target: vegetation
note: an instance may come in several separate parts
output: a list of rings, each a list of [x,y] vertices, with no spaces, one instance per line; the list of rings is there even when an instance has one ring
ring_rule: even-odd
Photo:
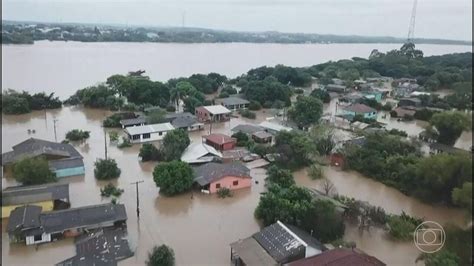
[[[239,131],[239,132],[234,133],[231,137],[236,139],[237,141],[236,145],[240,147],[244,147],[247,146],[250,139],[247,134],[244,133]]]
[[[121,173],[121,171],[118,167],[116,161],[113,159],[99,159],[94,163],[95,167],[94,171],[95,177],[99,180],[107,180],[114,179],[119,177]]]
[[[131,147],[132,145],[132,144],[128,138],[124,137],[122,137],[122,141],[118,146],[119,149]]]
[[[109,138],[110,142],[118,142],[119,138],[119,136],[118,132],[114,131],[110,131],[112,132],[109,132]]]
[[[154,181],[159,188],[162,193],[169,196],[175,195],[186,191],[190,189],[193,183],[193,170],[187,163],[179,161],[172,161],[158,164],[155,168],[153,172]]]
[[[164,122],[164,118],[167,112],[161,109],[160,110],[156,110],[152,112],[149,113],[146,118],[146,122],[149,124],[155,124],[162,123]]]
[[[108,184],[100,189],[101,195],[103,197],[111,197],[109,196],[118,197],[125,191],[122,189],[118,188],[111,183]]]
[[[66,140],[71,141],[82,141],[88,139],[90,136],[90,131],[85,131],[77,129],[74,129],[66,133]]]
[[[389,129],[388,134],[395,135],[403,137],[407,137],[408,135],[405,131],[396,129],[395,128],[390,130]]]
[[[139,152],[139,157],[141,157],[142,162],[151,161],[159,161],[163,156],[159,149],[154,145],[150,143],[145,143],[147,144],[143,144]]]
[[[249,106],[249,108],[247,109],[254,111],[260,110],[262,107],[260,103],[256,101],[250,101]]]
[[[243,117],[251,119],[256,119],[256,115],[255,113],[245,109],[241,109],[240,111],[239,109],[239,114]]]
[[[237,85],[243,89],[241,91],[247,99],[250,99],[257,102],[261,105],[266,108],[270,108],[277,101],[283,102],[285,106],[289,106],[291,102],[290,101],[291,94],[292,92],[290,86],[280,83],[275,77],[271,76],[266,76],[265,78],[261,78],[261,75],[266,75],[257,73],[265,70],[260,70],[267,67],[261,67],[263,68],[250,70],[246,76],[239,78]]]
[[[22,93],[12,90],[7,90],[2,93],[2,112],[6,114],[22,114],[31,112],[33,110],[52,109],[61,108],[62,104],[58,97],[54,97],[54,92],[48,95],[43,92],[31,95],[27,91],[20,92]]]
[[[303,221],[302,228],[305,228],[308,232],[313,232],[313,236],[324,243],[332,241],[341,238],[344,234],[345,227],[342,216],[338,213],[337,213],[334,205],[332,202],[323,200],[316,200],[312,202],[312,206],[307,215]]]
[[[404,241],[413,239],[413,234],[416,228],[420,223],[416,223],[413,219],[411,219],[403,213],[399,216],[395,215],[389,216],[387,221],[389,229],[389,234],[394,238],[398,240],[404,240]]]
[[[318,124],[320,125],[313,126],[309,133],[309,137],[312,145],[313,155],[325,156],[330,154],[336,145],[334,137],[334,129],[330,126],[322,124]]]
[[[312,97],[298,96],[296,103],[289,109],[288,114],[289,118],[293,120],[298,126],[304,128],[314,124],[318,123],[320,118],[321,118],[323,105],[319,99]]]
[[[430,121],[431,126],[435,127],[439,134],[437,141],[448,145],[453,145],[465,129],[469,131],[472,125],[472,120],[466,115],[462,113],[458,112],[442,112],[433,115]]]
[[[452,192],[452,202],[457,205],[463,207],[467,210],[472,213],[472,182],[466,182],[464,183],[463,183],[461,188],[454,188]]]
[[[276,161],[278,165],[291,169],[296,169],[308,165],[310,162],[309,155],[311,152],[311,140],[306,134],[295,131],[287,132],[289,131],[280,131],[275,137],[275,147],[274,145],[275,152],[279,154]]]
[[[225,187],[224,187],[217,189],[217,194],[219,198],[233,197],[231,196],[233,196],[232,192],[229,188]]]
[[[331,99],[329,93],[325,90],[320,89],[316,89],[311,92],[310,96],[317,98],[322,102],[325,103],[329,103]]]
[[[444,249],[440,251],[435,253],[423,253],[420,257],[419,259],[423,260],[425,264],[425,266],[456,266],[461,265],[460,262],[460,258],[454,253]]]
[[[414,117],[416,119],[424,121],[430,121],[430,120],[435,113],[438,113],[435,111],[433,111],[429,109],[425,108],[421,109],[419,109],[415,112]]]
[[[116,96],[116,91],[103,84],[98,85],[78,90],[78,91],[63,103],[73,105],[82,104],[87,107],[98,108],[107,108],[113,110],[118,110],[124,103],[124,99]]]
[[[166,134],[166,135],[163,139],[163,144],[161,148],[161,153],[162,151],[163,156],[166,161],[179,160],[186,147],[189,147],[190,141],[188,134],[185,130],[181,129],[174,129]]]
[[[287,188],[292,186],[295,185],[295,182],[292,174],[290,170],[282,169],[275,165],[271,165],[267,170],[267,176],[266,180],[268,184],[274,184],[278,185],[283,188]]]
[[[13,176],[15,180],[25,185],[32,185],[48,183],[57,181],[56,176],[50,169],[48,162],[44,158],[38,157],[36,158],[26,158],[19,161],[14,164],[13,169]]]
[[[460,228],[451,224],[443,225],[446,235],[446,239],[445,244],[443,249],[453,253],[460,258],[459,265],[472,265],[472,252],[473,248],[472,243],[472,225],[469,226],[469,228],[465,229]]]
[[[323,178],[324,176],[323,170],[321,166],[322,165],[320,165],[316,163],[311,165],[308,170],[308,176],[312,179],[314,180]]]
[[[155,246],[149,254],[146,263],[147,266],[174,266],[175,264],[175,257],[173,249],[165,245],[158,246],[160,247]]]

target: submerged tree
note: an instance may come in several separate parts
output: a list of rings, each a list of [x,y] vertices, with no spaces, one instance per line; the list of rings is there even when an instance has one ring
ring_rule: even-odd
[[[94,163],[95,167],[94,172],[96,178],[100,180],[107,180],[117,178],[121,175],[121,171],[118,167],[116,161],[113,159],[99,159]]]
[[[174,266],[175,264],[175,257],[173,249],[165,245],[158,246],[160,247],[155,246],[149,254],[146,263],[147,266]]]
[[[26,158],[14,164],[13,169],[13,176],[16,180],[24,185],[31,185],[48,183],[57,181],[56,176],[50,169],[48,162],[44,158],[39,157],[35,158]]]

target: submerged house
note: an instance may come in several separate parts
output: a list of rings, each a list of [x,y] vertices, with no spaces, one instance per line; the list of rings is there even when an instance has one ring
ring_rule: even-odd
[[[285,224],[279,221],[264,228],[260,231],[247,238],[239,240],[231,244],[231,265],[235,266],[248,265],[259,265],[263,266],[270,265],[283,265],[297,260],[314,256],[323,252],[327,249],[316,239],[309,234],[295,226]]]
[[[259,124],[260,128],[261,127],[267,132],[271,134],[275,135],[281,131],[292,131],[293,129],[289,127],[278,124],[273,122],[268,121],[264,121]]]
[[[250,175],[250,170],[246,166],[239,162],[227,163],[223,164],[211,162],[200,166],[195,168],[194,171],[195,178],[194,181],[200,186],[202,190],[208,191],[210,193],[215,193],[221,188],[226,188],[233,190],[244,188],[251,187],[252,179]]]
[[[129,127],[125,129],[125,133],[126,133],[130,142],[135,143],[139,143],[162,140],[166,134],[166,133],[175,129],[170,123],[163,123],[159,124],[155,124],[140,126],[133,127]]]
[[[68,208],[70,204],[69,199],[69,184],[60,184],[54,183],[50,184],[27,186],[22,186],[8,187],[2,191],[2,218],[8,218],[11,212],[18,207],[29,205],[41,206],[43,211],[50,211],[58,209]]]
[[[360,115],[368,119],[375,119],[377,116],[377,110],[366,105],[362,104],[352,104],[350,105],[341,107],[341,112],[343,116],[355,117],[356,115]]]
[[[48,161],[50,168],[56,175],[59,178],[71,176],[84,175],[85,171],[82,155],[70,144],[58,143],[39,139],[31,138],[12,147],[13,151],[7,152],[2,154],[2,166],[7,174],[11,172],[14,164],[19,161],[25,158],[43,157]]]
[[[196,108],[195,110],[195,114],[197,117],[199,121],[206,122],[220,122],[229,121],[230,117],[231,111],[224,106],[222,105],[215,105],[211,106],[201,106]]]
[[[221,160],[223,156],[221,152],[218,151],[214,148],[204,143],[197,142],[199,143],[191,143],[184,151],[181,157],[181,161],[185,162],[189,164],[201,164]]]
[[[348,249],[350,248],[337,248],[326,251],[314,256],[298,260],[287,265],[290,266],[315,266],[320,265],[343,266],[349,265],[354,266],[383,266],[387,265],[375,257],[371,256],[356,248]]]
[[[118,226],[123,224],[127,221],[127,216],[124,204],[118,204],[106,203],[108,204],[95,205],[69,209],[42,213],[42,208],[39,206],[34,206],[30,205],[19,207],[12,211],[8,221],[7,230],[9,236],[10,242],[24,242],[29,245],[49,242],[66,237],[71,237],[80,235],[89,230],[103,228]]]
[[[264,128],[260,126],[256,125],[248,124],[239,124],[231,129],[231,132],[234,133],[241,132],[246,134],[249,136],[254,133],[257,132],[264,130]]]
[[[226,98],[216,99],[215,102],[224,106],[230,110],[235,111],[242,109],[247,109],[250,103],[248,100],[237,97],[228,97]]]
[[[129,127],[137,126],[141,126],[146,125],[146,118],[144,117],[136,117],[138,118],[134,118],[124,119],[120,120],[120,124],[123,129]]]
[[[200,122],[193,116],[194,117],[186,116],[181,116],[183,117],[178,117],[174,119],[171,121],[171,125],[175,128],[180,129],[182,129],[186,131],[194,131],[203,130],[204,128],[204,124]]]
[[[231,137],[224,134],[216,133],[211,134],[206,136],[203,136],[203,140],[207,145],[211,146],[217,150],[222,151],[234,149],[236,145],[237,140],[236,139]]]

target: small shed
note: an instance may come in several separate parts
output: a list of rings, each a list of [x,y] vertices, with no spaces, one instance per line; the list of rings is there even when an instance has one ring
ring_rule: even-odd
[[[124,128],[136,126],[142,126],[146,124],[146,120],[145,117],[139,117],[135,118],[125,119],[120,120],[121,127]]]
[[[213,147],[214,148],[219,151],[234,149],[236,145],[237,140],[236,139],[231,137],[224,134],[216,133],[215,133],[203,137],[203,141],[208,145]]]

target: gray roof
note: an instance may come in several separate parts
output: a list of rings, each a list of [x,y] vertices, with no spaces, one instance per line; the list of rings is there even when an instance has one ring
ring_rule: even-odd
[[[22,186],[8,187],[2,191],[2,206],[16,205],[25,204],[44,201],[50,200],[69,199],[69,184],[62,184],[54,183],[50,184],[27,186]]]
[[[198,122],[196,118],[192,116],[180,116],[182,117],[178,117],[172,120],[171,123],[175,128],[187,128],[196,124],[200,124],[203,125],[202,123]]]
[[[213,147],[201,142],[194,142],[196,143],[191,143],[184,151],[181,157],[181,161],[191,164],[194,163],[204,163],[213,161],[217,156],[217,158],[221,158],[223,157],[222,153],[218,151],[214,148]]]
[[[308,244],[299,237],[293,232],[285,225],[278,220],[277,223],[275,223],[262,229],[261,231],[254,234],[253,237],[267,252],[272,258],[280,264],[283,264],[291,261],[297,258],[301,258],[302,253],[303,254],[303,258],[306,251],[306,247]]]
[[[221,103],[227,106],[228,105],[234,105],[245,104],[249,104],[249,102],[248,100],[237,97],[228,97],[226,98],[216,99],[216,102]]]
[[[41,225],[45,233],[50,233],[61,232],[65,230],[74,228],[91,227],[99,225],[103,223],[125,221],[127,218],[125,207],[123,204],[115,204],[109,203],[107,204],[95,205],[76,208],[42,213],[40,217],[41,221]]]
[[[33,157],[41,155],[50,155],[61,156],[67,158],[82,158],[81,154],[70,144],[59,143],[33,138],[31,138],[12,147],[13,151],[2,154],[2,165],[10,163],[29,157]]]
[[[265,266],[274,265],[278,265],[277,263],[253,237],[249,237],[242,240],[237,241],[231,244],[232,252],[239,258],[247,265],[258,265]]]
[[[251,135],[254,136],[260,139],[265,139],[273,137],[273,135],[265,131],[257,131],[259,132],[255,132]]]
[[[56,170],[72,168],[84,166],[84,164],[82,158],[66,158],[68,159],[63,159],[51,161],[49,161],[49,165],[52,170]]]
[[[25,230],[37,228],[40,226],[40,221],[39,217],[43,207],[28,205],[26,206],[18,207],[11,211],[10,215],[8,220],[7,231],[10,234],[18,230]]]
[[[226,164],[214,163],[211,162],[200,166],[195,168],[194,169],[195,176],[195,180],[199,185],[203,186],[220,179],[221,178],[227,176],[235,176],[239,177],[250,178],[250,170],[246,166],[239,162],[227,163]]]
[[[177,118],[186,117],[190,117],[195,118],[195,115],[192,114],[188,112],[184,112],[180,113],[167,113],[164,115],[164,119],[169,122]]]
[[[127,126],[143,124],[146,123],[146,118],[144,117],[136,117],[138,118],[133,118],[120,120],[120,124],[123,126]]]
[[[260,131],[264,130],[264,128],[260,126],[256,125],[248,124],[240,124],[231,129],[232,132],[241,132],[247,134],[251,134]]]

